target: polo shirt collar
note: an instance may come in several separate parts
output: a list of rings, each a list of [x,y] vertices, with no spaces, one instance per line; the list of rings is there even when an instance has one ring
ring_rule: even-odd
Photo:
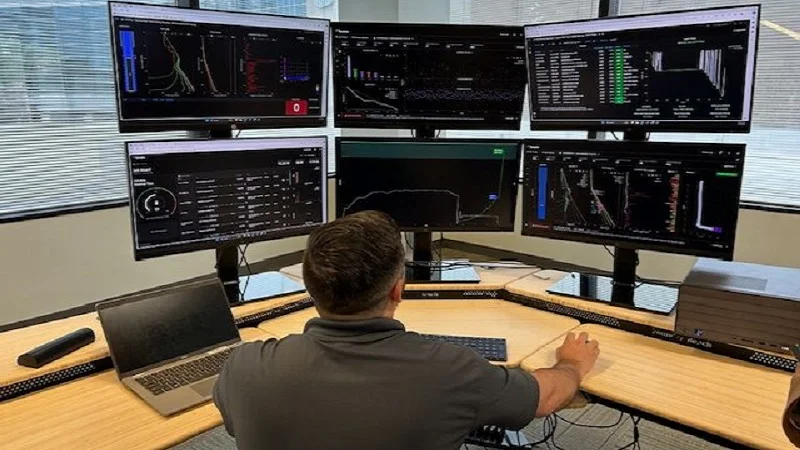
[[[380,318],[347,321],[318,318],[313,318],[306,323],[304,333],[322,337],[355,337],[359,336],[383,334],[389,332],[405,331],[405,327],[401,322],[394,319]]]

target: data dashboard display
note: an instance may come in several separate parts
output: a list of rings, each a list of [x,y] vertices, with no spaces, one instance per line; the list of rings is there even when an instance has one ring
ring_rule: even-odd
[[[519,129],[526,82],[524,41],[521,27],[355,23],[335,23],[333,30],[335,124],[339,127],[399,128],[431,127],[441,129]]]
[[[261,241],[305,234],[327,220],[326,189],[327,181],[326,166],[327,139],[323,137],[308,138],[288,138],[143,142],[127,143],[131,208],[133,225],[135,257],[138,259],[217,247],[223,244]]]
[[[659,130],[670,131],[746,132],[750,130],[760,9],[759,5],[739,7],[539,25],[525,26],[531,101],[531,129]]]
[[[326,126],[326,96],[329,43],[329,22],[324,20],[120,3],[110,4],[113,50],[115,61],[120,131],[152,131],[176,129],[257,128]]]
[[[341,139],[337,140],[337,183],[336,195],[337,217],[365,210],[380,210],[392,216],[401,228],[408,231],[513,231],[516,206],[518,172],[521,147],[520,141],[439,139],[435,141],[419,141],[404,139]]]
[[[524,154],[523,213],[523,234],[527,235],[611,245],[622,244],[639,248],[730,259],[733,254],[745,152],[745,144],[698,144],[608,141],[534,140],[526,142]]]

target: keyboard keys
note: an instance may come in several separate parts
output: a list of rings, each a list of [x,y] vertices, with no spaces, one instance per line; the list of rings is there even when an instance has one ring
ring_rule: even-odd
[[[507,361],[507,355],[506,340],[502,338],[490,338],[470,337],[458,336],[436,335],[421,334],[420,336],[427,340],[448,342],[457,345],[468,347],[472,349],[488,360],[495,361]]]
[[[232,350],[233,349],[227,349],[199,359],[195,359],[179,365],[170,367],[135,379],[135,380],[153,394],[158,395],[193,383],[215,375],[219,374]]]

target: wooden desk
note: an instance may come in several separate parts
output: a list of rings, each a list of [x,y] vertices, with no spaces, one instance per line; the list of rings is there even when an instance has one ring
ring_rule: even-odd
[[[4,449],[59,449],[152,449],[172,446],[221,424],[222,420],[216,407],[209,403],[167,418],[161,416],[120,383],[114,371],[108,371],[0,404],[0,446]],[[272,337],[254,327],[240,330],[241,337],[246,340],[266,339]]]
[[[499,300],[410,300],[402,303],[397,312],[397,319],[404,323],[408,330],[426,334],[436,334],[484,337],[503,337],[507,339],[508,361],[504,364],[514,367],[519,365],[523,359],[548,343],[558,339],[579,324],[577,320],[529,308]],[[317,315],[315,309],[308,309],[259,324],[259,329],[273,335],[283,337],[290,334],[301,333],[306,322]]]
[[[585,331],[600,342],[601,353],[596,369],[583,381],[582,390],[588,393],[745,445],[765,449],[789,449],[794,448],[786,438],[781,427],[781,417],[790,380],[789,374],[703,352],[698,350],[597,325],[583,325],[572,331]],[[554,351],[557,346],[555,342],[546,346],[524,361],[522,367],[529,370],[552,365],[555,361]]]
[[[480,277],[480,283],[454,284],[407,284],[405,289],[410,291],[421,290],[478,290],[503,289],[507,284],[531,274],[539,270],[535,268],[494,268],[490,269],[478,267],[474,268]],[[280,272],[298,281],[302,281],[302,264],[296,264],[281,269]]]
[[[674,331],[675,325],[675,310],[668,316],[614,306],[607,304],[547,293],[547,289],[568,274],[558,271],[548,270],[539,272],[534,275],[529,275],[508,284],[505,288],[509,292],[536,298],[541,300],[575,308],[637,323]],[[541,279],[546,277],[550,279]]]
[[[109,356],[106,340],[96,313],[92,312],[46,323],[0,333],[0,386],[4,386],[92,361]],[[95,342],[41,368],[37,369],[28,368],[17,365],[17,357],[24,352],[63,335],[84,327],[94,329],[96,339]],[[238,318],[306,298],[307,294],[303,293],[272,300],[250,303],[232,308],[233,316]]]

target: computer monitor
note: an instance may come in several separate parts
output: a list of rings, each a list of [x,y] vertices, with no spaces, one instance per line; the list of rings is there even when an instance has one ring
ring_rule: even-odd
[[[109,2],[111,37],[114,60],[119,128],[121,132],[202,129],[304,127],[325,127],[327,114],[327,88],[329,56],[329,24],[327,20]]]
[[[745,144],[724,144],[567,140],[530,140],[525,143],[522,212],[523,216],[522,235],[615,246],[615,276],[606,286],[609,295],[612,287],[619,295],[618,302],[633,305],[633,298],[626,300],[622,294],[626,285],[647,303],[646,291],[636,279],[637,249],[711,257],[730,260],[733,256],[745,151]],[[660,312],[669,313],[674,303],[665,302],[661,296]],[[569,289],[582,287],[568,277]]]
[[[591,20],[526,26],[525,31],[531,101],[531,128],[541,130],[563,129],[734,132],[750,132],[760,12],[760,6],[753,5],[647,15],[614,17]]]
[[[269,138],[132,142],[126,143],[131,212],[134,242],[134,255],[137,260],[166,255],[302,235],[327,221],[327,137],[302,138]]]
[[[334,101],[335,126],[348,128],[457,129],[519,129],[526,81],[524,42],[521,27],[501,26],[375,23],[333,23]]]
[[[336,212],[338,217],[364,210],[380,210],[392,216],[404,231],[427,232],[438,231],[513,231],[514,227],[521,143],[513,140],[485,140],[447,139],[427,140],[372,138],[336,138],[337,164]]]

